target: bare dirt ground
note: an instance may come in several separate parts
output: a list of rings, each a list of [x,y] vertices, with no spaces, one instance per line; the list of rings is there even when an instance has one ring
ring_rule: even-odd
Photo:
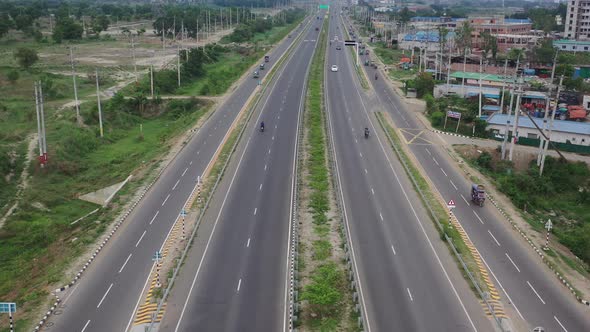
[[[13,204],[4,215],[0,219],[0,228],[2,228],[6,220],[16,209],[20,201],[20,197],[22,193],[28,186],[28,169],[31,162],[34,158],[35,154],[34,153],[35,148],[37,148],[37,134],[30,134],[27,139],[28,143],[27,148],[27,153],[23,167],[23,170],[19,179],[18,190],[15,196],[16,196],[15,202]]]

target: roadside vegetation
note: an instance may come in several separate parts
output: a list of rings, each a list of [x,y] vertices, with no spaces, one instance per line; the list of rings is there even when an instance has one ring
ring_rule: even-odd
[[[305,331],[357,331],[352,305],[352,295],[349,290],[344,266],[341,234],[339,229],[340,217],[335,215],[334,195],[330,180],[327,151],[327,141],[325,127],[323,82],[324,78],[328,20],[325,20],[309,72],[307,97],[304,118],[304,149],[302,161],[300,193],[301,197],[299,218],[303,219],[303,234],[300,243],[299,268],[301,279],[301,293],[300,298],[301,306],[297,328]]]
[[[531,161],[524,169],[517,169],[510,161],[502,160],[499,150],[481,152],[477,157],[467,158],[470,163],[491,179],[499,190],[510,198],[513,204],[522,211],[525,218],[536,231],[544,232],[544,223],[550,218],[554,226],[552,232],[562,244],[566,246],[578,257],[586,263],[577,262],[573,264],[590,272],[588,265],[590,261],[590,170],[585,162],[564,162],[549,156],[546,161],[543,176],[539,177],[539,168],[536,164],[536,159]]]

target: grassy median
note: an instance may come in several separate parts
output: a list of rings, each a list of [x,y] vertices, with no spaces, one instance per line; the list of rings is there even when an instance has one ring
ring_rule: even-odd
[[[304,118],[304,132],[302,160],[300,192],[300,212],[298,218],[303,226],[299,250],[299,268],[301,279],[301,310],[299,314],[298,329],[304,331],[356,331],[355,315],[352,309],[353,305],[343,262],[342,241],[339,230],[339,217],[335,215],[335,199],[330,179],[327,150],[326,124],[324,102],[324,79],[328,20],[326,19],[321,30],[317,48],[312,61],[309,76]]]

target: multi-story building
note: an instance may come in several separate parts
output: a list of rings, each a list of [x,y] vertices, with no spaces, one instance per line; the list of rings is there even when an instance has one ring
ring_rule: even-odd
[[[565,28],[564,35],[567,39],[584,40],[590,40],[590,0],[568,0],[567,13],[565,19]]]

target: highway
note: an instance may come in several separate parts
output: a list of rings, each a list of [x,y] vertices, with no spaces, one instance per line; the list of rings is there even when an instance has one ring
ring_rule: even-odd
[[[536,327],[542,327],[547,331],[590,331],[590,312],[588,308],[578,303],[552,272],[542,262],[540,258],[491,203],[487,202],[483,208],[470,203],[470,193],[471,183],[463,172],[459,170],[440,142],[441,138],[429,131],[416,116],[406,109],[400,98],[383,79],[384,75],[382,71],[377,72],[380,78],[376,80],[372,79],[375,73],[374,69],[363,66],[370,78],[370,84],[376,93],[378,102],[390,114],[401,134],[409,144],[410,149],[445,200],[454,200],[457,205],[454,213],[478,250],[502,294],[503,302],[509,305],[514,314],[510,316],[518,330],[531,330]]]
[[[211,162],[215,153],[221,146],[222,140],[247,100],[257,87],[258,83],[249,72],[246,77],[212,115],[192,138],[184,148],[171,162],[134,210],[75,285],[60,295],[62,302],[59,309],[46,326],[46,330],[83,332],[125,331],[129,329],[142,292],[148,280],[148,275],[153,265],[152,256],[156,250],[160,250],[174,222],[194,187],[197,179]],[[287,49],[310,18],[306,18],[303,24],[293,31],[293,38],[286,39],[269,52],[271,59],[268,67],[274,65],[276,61]],[[263,77],[269,68],[260,72]],[[276,213],[261,210],[260,213]]]
[[[343,39],[343,27],[337,14],[332,14],[329,34],[333,44],[329,48],[326,66],[326,82],[327,104],[332,139],[335,147],[337,176],[344,204],[345,221],[350,233],[354,255],[360,278],[359,291],[367,320],[365,331],[493,331],[491,323],[484,313],[482,306],[469,288],[423,207],[401,165],[390,149],[384,138],[373,125],[369,114],[375,109],[368,109],[365,98],[354,70],[352,56],[346,46],[336,51],[336,47]],[[371,135],[368,139],[364,138],[364,127],[370,128]],[[339,69],[336,73],[330,71],[331,65],[337,65]]]
[[[160,326],[160,331],[280,331],[287,328],[287,273],[292,211],[295,186],[295,166],[299,124],[303,110],[308,69],[316,46],[318,33],[314,28],[321,27],[322,20],[315,20],[304,35],[303,40],[273,82],[256,110],[240,143],[208,211],[169,299],[166,313]],[[258,123],[265,121],[265,131],[260,133]]]

